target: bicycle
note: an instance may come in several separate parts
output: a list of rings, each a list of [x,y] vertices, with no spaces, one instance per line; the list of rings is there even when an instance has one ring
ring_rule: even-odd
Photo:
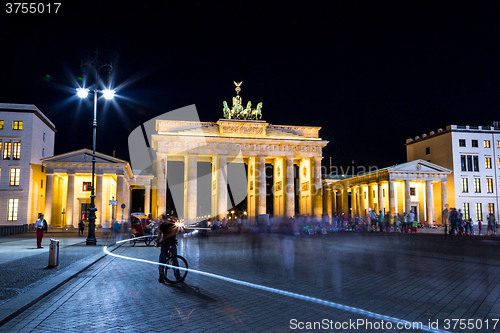
[[[177,267],[181,268],[183,269],[177,269],[166,266],[162,266],[164,274],[165,280],[170,283],[177,283],[182,282],[185,278],[188,272],[188,264],[185,258],[181,256],[177,255],[173,255],[172,246],[169,246],[166,264]]]

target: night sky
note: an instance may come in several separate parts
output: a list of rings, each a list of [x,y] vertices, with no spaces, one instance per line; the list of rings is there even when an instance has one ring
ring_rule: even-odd
[[[130,132],[144,122],[163,113],[195,103],[201,121],[216,121],[222,117],[222,100],[230,101],[235,94],[233,81],[243,81],[241,94],[244,104],[263,102],[263,119],[272,124],[321,126],[320,136],[330,142],[324,151],[323,165],[328,166],[330,157],[336,166],[388,166],[406,161],[405,139],[451,124],[487,125],[499,119],[500,93],[500,2],[474,1],[457,3],[433,1],[364,2],[356,1],[247,2],[129,1],[64,1],[56,14],[7,14],[4,6],[0,15],[0,102],[35,104],[57,127],[55,153],[59,154],[83,148],[92,148],[92,102],[82,103],[73,95],[82,74],[80,62],[92,60],[98,48],[102,62],[113,62],[113,81],[119,97],[111,103],[99,102],[97,151],[128,160],[127,138]]]

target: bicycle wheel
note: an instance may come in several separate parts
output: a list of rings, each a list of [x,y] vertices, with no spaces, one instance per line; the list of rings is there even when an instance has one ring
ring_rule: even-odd
[[[133,247],[136,245],[135,235],[131,235],[130,245]]]
[[[177,269],[169,267],[164,266],[164,272],[165,278],[168,282],[173,283],[178,283],[184,280],[188,272],[187,270],[188,266],[186,259],[181,256],[175,256],[168,258],[166,264],[182,268],[181,269]]]

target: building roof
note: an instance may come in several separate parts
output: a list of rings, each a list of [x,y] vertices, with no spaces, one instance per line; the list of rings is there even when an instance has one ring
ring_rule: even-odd
[[[0,103],[0,111],[11,112],[20,112],[33,113],[45,123],[49,128],[55,132],[57,132],[57,131],[54,124],[33,104],[22,104],[4,103]]]

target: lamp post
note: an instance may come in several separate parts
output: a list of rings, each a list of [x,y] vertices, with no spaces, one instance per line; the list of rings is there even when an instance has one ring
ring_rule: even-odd
[[[96,148],[97,110],[97,105],[98,93],[101,93],[105,99],[109,100],[113,98],[115,91],[109,88],[103,89],[99,89],[100,85],[102,85],[99,79],[99,74],[100,70],[107,68],[110,75],[112,68],[111,62],[110,64],[102,64],[98,58],[97,51],[96,56],[91,62],[86,63],[82,63],[82,68],[86,76],[85,68],[88,68],[92,70],[95,78],[95,83],[88,88],[77,88],[77,96],[83,99],[87,97],[90,91],[92,91],[94,98],[93,129],[93,144],[92,167],[91,196],[90,194],[91,201],[89,211],[89,227],[88,236],[86,241],[86,245],[96,245],[95,230],[95,221],[96,217],[95,213],[97,209],[95,206],[95,179]]]

